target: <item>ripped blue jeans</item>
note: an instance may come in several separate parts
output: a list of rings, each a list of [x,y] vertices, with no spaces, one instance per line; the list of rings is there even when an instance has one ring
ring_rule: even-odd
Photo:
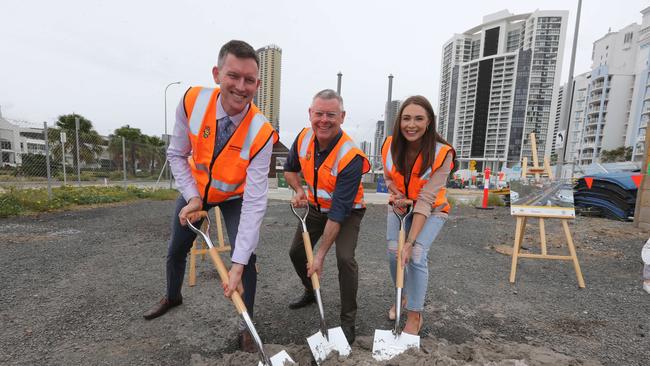
[[[405,268],[403,296],[406,296],[407,302],[405,308],[410,311],[422,312],[428,284],[428,252],[433,242],[442,228],[447,218],[443,217],[430,215],[427,219],[421,231],[417,237],[416,242],[412,250],[411,258]],[[400,221],[393,212],[391,207],[389,207],[387,217],[387,234],[389,265],[393,284],[395,284],[396,278],[396,255],[398,243]],[[408,234],[412,221],[412,215],[405,222],[406,238]]]

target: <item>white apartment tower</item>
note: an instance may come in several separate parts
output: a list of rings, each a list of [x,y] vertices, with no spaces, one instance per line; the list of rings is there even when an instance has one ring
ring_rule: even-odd
[[[275,129],[279,132],[280,91],[281,77],[281,64],[282,52],[281,48],[276,45],[269,45],[256,50],[259,60],[259,72],[260,86],[253,102],[259,107],[260,111],[264,114]]]
[[[625,145],[634,85],[634,70],[636,58],[636,47],[635,36],[638,32],[640,25],[632,24],[617,32],[610,32],[593,43],[592,68],[586,92],[586,113],[584,117],[581,134],[582,138],[578,164],[585,165],[598,162],[602,150],[611,150]]]
[[[483,17],[483,23],[461,34],[454,35],[443,47],[442,65],[440,81],[438,132],[455,146],[462,169],[467,168],[469,160],[476,160],[478,170],[489,166],[493,169],[515,165],[524,157],[531,159],[532,153],[528,137],[531,132],[536,132],[537,147],[540,158],[551,153],[554,114],[557,101],[568,14],[567,11],[536,11],[532,13],[516,15],[503,11]]]
[[[630,119],[628,124],[629,128],[627,146],[633,146],[633,153],[632,160],[642,162],[644,157],[647,152],[645,148],[645,139],[647,126],[650,119],[650,6],[641,11],[642,17],[642,23],[638,32],[635,47],[637,51],[637,56],[634,69],[635,78],[634,91],[630,111]]]
[[[616,32],[610,32],[594,42],[593,46],[591,70],[574,78],[573,104],[571,111],[569,145],[567,152],[567,160],[575,165],[587,165],[600,162],[601,151],[615,149],[625,146],[634,146],[633,159],[643,160],[645,129],[650,113],[650,95],[648,82],[650,70],[648,65],[650,50],[650,8],[643,10],[644,16],[644,25],[640,26],[634,23]],[[645,27],[645,42],[642,36],[644,32]]]
[[[563,98],[564,92],[566,89],[566,83],[565,85],[560,86],[556,103],[554,119],[553,126],[552,138],[550,154],[552,155],[562,146],[558,146],[559,144],[563,144],[563,142],[558,141],[558,136],[559,128],[564,108],[564,103],[565,99]]]
[[[573,94],[571,110],[569,118],[569,130],[566,153],[565,157],[565,161],[574,165],[579,164],[580,158],[580,153],[582,150],[583,132],[586,118],[587,94],[587,90],[591,77],[590,71],[576,76],[573,81]]]

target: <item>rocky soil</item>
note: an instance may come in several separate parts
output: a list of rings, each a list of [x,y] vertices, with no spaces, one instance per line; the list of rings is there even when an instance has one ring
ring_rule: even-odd
[[[173,202],[142,202],[0,220],[0,365],[249,365],[257,356],[236,351],[237,317],[231,304],[222,297],[216,274],[208,260],[198,262],[197,286],[183,288],[184,304],[157,320],[145,321],[141,315],[164,295],[164,266]],[[521,259],[514,286],[508,280],[515,222],[505,207],[486,212],[463,206],[455,208],[430,254],[430,278],[421,351],[412,351],[387,364],[414,365],[459,365],[463,364],[534,365],[650,365],[650,296],[641,290],[641,249],[650,234],[634,228],[632,224],[601,219],[579,217],[570,224],[587,287],[579,290],[571,262]],[[258,257],[260,275],[255,313],[257,329],[272,353],[284,348],[302,365],[309,365],[312,360],[304,339],[318,330],[316,306],[293,311],[286,306],[301,290],[288,257],[288,248],[297,223],[285,201],[271,201],[263,225]],[[326,364],[361,365],[375,364],[370,357],[373,330],[392,328],[386,316],[393,294],[386,260],[385,227],[386,207],[370,204],[364,219],[357,251],[360,273],[358,328],[352,355],[348,360],[329,359]],[[332,327],[338,323],[339,299],[335,258],[329,255],[321,284],[327,317]],[[546,220],[551,253],[567,254],[560,223]],[[538,251],[539,234],[536,221],[530,219],[524,244],[525,250]]]

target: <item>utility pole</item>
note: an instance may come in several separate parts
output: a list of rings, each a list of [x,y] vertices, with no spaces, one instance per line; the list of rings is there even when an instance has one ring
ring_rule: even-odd
[[[567,86],[564,97],[567,101],[567,105],[562,116],[561,124],[558,129],[559,132],[564,131],[561,151],[558,154],[558,158],[555,175],[558,179],[562,179],[562,173],[570,131],[570,118],[574,88],[573,77],[578,36],[581,10],[582,0],[578,0],[576,19],[569,72]],[[573,169],[571,169],[571,176],[568,178],[571,179],[573,174]]]

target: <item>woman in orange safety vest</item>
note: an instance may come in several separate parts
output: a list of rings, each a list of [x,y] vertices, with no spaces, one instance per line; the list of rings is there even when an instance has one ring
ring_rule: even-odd
[[[407,311],[407,320],[403,331],[415,335],[419,334],[423,321],[422,314],[428,281],[428,251],[446,220],[450,207],[446,195],[446,182],[453,166],[456,151],[436,131],[436,119],[431,104],[423,96],[413,96],[403,101],[396,119],[392,135],[386,139],[382,148],[382,157],[385,181],[390,193],[390,203],[403,208],[406,200],[413,200],[413,215],[407,218],[405,225],[406,239],[402,252],[402,259],[405,270],[405,279],[402,302]],[[396,264],[399,229],[399,220],[389,208],[387,219],[387,230],[388,252],[391,275],[394,283],[396,278]],[[395,319],[395,305],[389,310],[389,318]]]

